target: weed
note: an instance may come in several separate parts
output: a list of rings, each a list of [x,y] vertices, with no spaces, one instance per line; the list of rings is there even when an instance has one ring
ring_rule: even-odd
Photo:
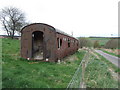
[[[108,70],[108,66],[103,62],[95,58],[94,60],[87,64],[89,65],[86,67],[85,76],[85,80],[87,88],[117,88],[118,86],[118,82],[113,79],[111,74]]]

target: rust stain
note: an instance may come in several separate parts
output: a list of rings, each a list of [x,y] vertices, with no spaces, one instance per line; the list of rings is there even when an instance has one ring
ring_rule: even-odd
[[[75,38],[61,31],[56,29],[52,26],[46,24],[40,23],[34,23],[24,27],[21,31],[22,35],[21,36],[21,57],[29,60],[35,60],[46,61],[55,62],[59,60],[60,60],[66,56],[67,56],[74,53],[78,50],[78,40]]]

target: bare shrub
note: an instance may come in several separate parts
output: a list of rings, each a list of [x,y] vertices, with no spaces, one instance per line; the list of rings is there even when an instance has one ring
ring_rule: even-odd
[[[105,48],[107,48],[110,49],[108,48],[113,49],[118,48],[118,39],[113,39],[109,40],[105,45]]]
[[[82,37],[80,38],[79,39],[79,46],[80,48],[87,47],[92,47],[93,45],[91,41],[92,40],[90,40],[87,38]]]
[[[100,46],[99,41],[97,39],[94,43],[94,48],[99,48]]]

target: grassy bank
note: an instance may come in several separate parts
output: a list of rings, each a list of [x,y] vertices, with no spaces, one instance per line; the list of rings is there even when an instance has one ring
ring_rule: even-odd
[[[120,75],[120,68],[119,68],[112,63],[102,56],[100,54],[96,53],[107,66],[111,68],[117,73]]]
[[[85,53],[85,52],[82,51],[75,54],[73,55],[77,56],[78,59],[71,61],[66,61],[66,63],[63,62],[59,64],[55,63],[42,62],[28,61],[24,59],[20,58],[20,41],[18,40],[7,39],[3,39],[2,46],[3,50],[2,61],[2,84],[3,88],[66,88],[73,75],[82,59]]]
[[[110,39],[111,38],[88,38],[93,42],[97,41],[95,40],[99,41],[100,46],[104,46]]]
[[[18,55],[19,57],[20,53],[20,41],[15,39],[9,39],[6,38],[2,39],[2,54],[11,54]]]
[[[116,56],[120,58],[120,55],[117,55],[114,53],[109,52],[105,50],[101,49],[102,51],[111,55]]]
[[[2,89],[2,39],[0,39],[0,89]]]
[[[89,88],[118,88],[118,82],[115,80],[113,78],[111,74],[108,69],[109,69],[109,66],[101,60],[104,58],[99,59],[95,58],[94,60],[90,61],[90,64],[89,62],[86,68],[85,75],[85,79],[86,87]]]

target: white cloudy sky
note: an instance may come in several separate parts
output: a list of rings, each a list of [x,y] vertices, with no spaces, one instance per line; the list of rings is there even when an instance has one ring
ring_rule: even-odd
[[[10,6],[16,7],[22,10],[26,15],[27,21],[29,21],[33,23],[45,23],[53,26],[69,34],[73,33],[75,37],[82,36],[111,36],[112,33],[114,37],[118,35],[118,1],[120,0],[0,0],[0,9]],[[0,23],[0,34],[5,34],[5,32],[1,31],[2,29]]]

